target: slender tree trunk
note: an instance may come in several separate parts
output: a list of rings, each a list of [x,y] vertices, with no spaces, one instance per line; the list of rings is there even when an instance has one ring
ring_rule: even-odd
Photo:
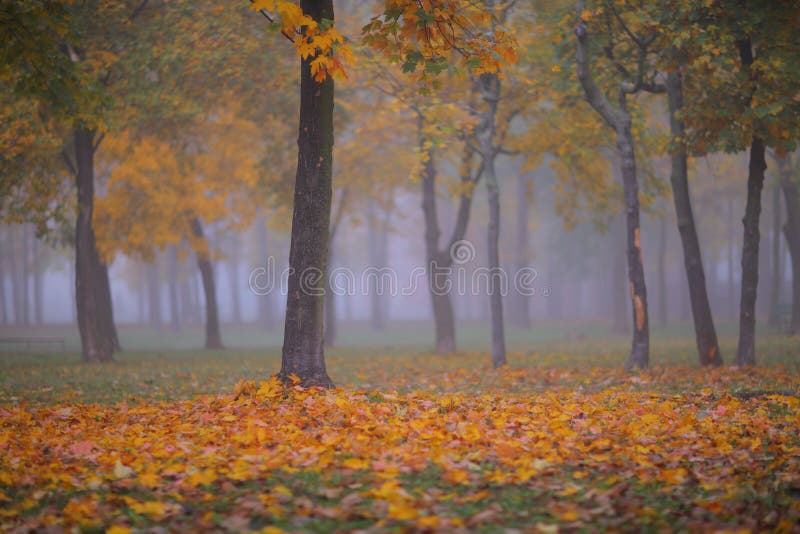
[[[781,192],[780,183],[773,188],[772,209],[773,217],[771,235],[772,244],[771,251],[771,272],[770,287],[769,310],[769,324],[773,326],[777,325],[778,318],[776,313],[780,300],[780,294],[782,277],[781,252],[781,233],[782,221],[781,204],[780,200]]]
[[[526,173],[520,172],[518,176],[517,191],[517,204],[515,268],[517,272],[528,267],[529,257],[529,236],[528,221],[529,217],[528,188],[529,178]],[[530,311],[530,297],[517,290],[512,292],[513,300],[516,304],[512,318],[513,323],[520,328],[530,328],[531,324]]]
[[[699,240],[692,209],[688,178],[687,154],[685,145],[680,141],[673,149],[671,160],[671,183],[677,223],[683,249],[685,270],[688,282],[690,301],[695,330],[696,344],[701,365],[722,365],[722,360],[707,291]],[[682,139],[684,134],[684,125],[678,115],[683,106],[682,80],[679,72],[669,72],[667,82],[668,99],[669,105],[671,133],[673,138]]]
[[[191,226],[194,237],[201,243],[200,248],[196,252],[197,264],[201,275],[205,298],[206,322],[206,332],[205,347],[208,349],[223,349],[218,316],[218,309],[213,269],[210,257],[208,241],[205,236],[202,224],[199,218],[195,217],[191,221]]]
[[[791,260],[792,282],[792,313],[790,333],[795,335],[800,334],[800,192],[794,176],[794,170],[789,155],[778,159],[781,184],[786,207],[786,222],[783,228]]]
[[[662,326],[666,325],[668,321],[668,297],[665,260],[666,262],[667,236],[667,229],[666,218],[662,215],[659,219],[659,236],[657,270],[658,268],[659,300],[659,321]]]
[[[628,274],[633,313],[633,336],[630,356],[626,368],[638,367],[645,368],[649,363],[649,322],[647,296],[644,274],[643,257],[641,244],[638,185],[635,162],[635,155],[631,130],[631,118],[626,110],[625,93],[620,90],[620,115],[616,124],[617,148],[619,152],[623,183],[626,213]]]
[[[325,367],[323,337],[325,291],[332,192],[332,182],[334,83],[330,77],[320,83],[315,81],[311,73],[311,62],[314,58],[301,59],[300,117],[298,144],[298,161],[295,185],[290,253],[290,268],[281,369],[278,376],[285,383],[291,383],[290,375],[298,376],[304,386],[333,387]],[[333,0],[301,0],[302,11],[317,21],[334,19]]]
[[[231,242],[232,246],[231,255],[229,259],[229,272],[230,288],[232,303],[232,322],[239,324],[242,322],[242,313],[241,308],[239,267],[240,251],[241,246],[239,233],[234,233],[231,236]]]
[[[428,149],[421,180],[422,188],[422,206],[425,222],[426,265],[434,318],[436,347],[436,353],[441,354],[452,353],[455,349],[455,326],[453,310],[450,295],[450,285],[449,271],[452,259],[448,251],[443,252],[439,250],[439,242],[440,232],[436,205],[435,178],[436,174],[433,151]],[[424,140],[421,141],[422,150],[426,150]]]
[[[170,323],[172,331],[179,331],[181,323],[179,301],[178,260],[177,247],[174,245],[169,245],[167,252],[167,271],[170,311]]]
[[[743,221],[744,233],[741,264],[742,270],[739,338],[736,361],[737,365],[755,365],[756,361],[755,354],[756,301],[759,272],[758,273],[759,245],[760,236],[759,229],[759,221],[761,209],[761,196],[766,166],[764,142],[759,138],[755,137],[751,145],[748,182],[747,202]]]
[[[263,215],[260,211],[256,220],[258,245],[259,249],[259,260],[264,262],[263,266],[266,270],[266,275],[272,277],[275,273],[270,272],[270,262],[268,258],[269,250],[266,222]],[[260,324],[266,329],[271,330],[275,327],[275,320],[270,295],[269,293],[264,295],[258,295],[258,311]],[[270,284],[276,280],[265,280]]]
[[[495,144],[496,116],[498,103],[500,98],[500,80],[496,73],[488,73],[480,76],[478,82],[483,100],[486,106],[486,111],[477,135],[479,141],[485,178],[489,208],[489,218],[487,230],[487,241],[489,280],[489,297],[491,316],[492,344],[492,362],[495,369],[506,364],[506,357],[501,280],[503,273],[500,267],[499,252],[500,218],[500,195],[495,166],[497,151]],[[486,6],[491,12],[493,8],[493,2],[489,1]]]
[[[113,360],[113,344],[108,336],[104,334],[101,314],[103,310],[97,274],[97,266],[100,262],[95,242],[95,236],[92,224],[94,193],[94,132],[80,128],[74,131],[77,171],[76,181],[78,200],[78,208],[75,237],[76,255],[75,267],[77,315],[81,341],[83,362],[108,362]]]

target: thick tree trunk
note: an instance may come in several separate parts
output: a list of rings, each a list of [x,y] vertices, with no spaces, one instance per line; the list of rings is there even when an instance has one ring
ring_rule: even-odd
[[[794,171],[788,155],[778,159],[780,174],[781,186],[784,196],[787,217],[783,230],[790,256],[792,273],[792,313],[790,333],[794,335],[800,334],[800,191],[794,176]]]
[[[638,184],[636,172],[633,138],[631,131],[631,118],[625,108],[625,94],[620,90],[620,113],[616,124],[617,148],[619,153],[622,175],[626,214],[628,275],[633,317],[633,336],[630,355],[626,367],[630,369],[634,367],[645,368],[649,363],[649,319],[646,287],[645,282],[640,227]]]
[[[167,252],[167,271],[170,312],[170,326],[173,331],[179,331],[181,323],[178,290],[179,290],[178,271],[178,260],[177,247],[174,245],[169,245]]]
[[[97,272],[99,305],[101,310],[101,326],[103,333],[108,339],[115,351],[121,351],[122,349],[114,319],[113,307],[108,270],[106,265],[98,261],[95,267]]]
[[[218,316],[218,309],[213,269],[208,248],[208,243],[206,239],[201,221],[195,216],[191,221],[191,228],[194,236],[200,244],[200,248],[196,251],[197,265],[200,272],[205,296],[206,324],[206,332],[205,347],[208,349],[223,349]]]
[[[765,172],[767,167],[765,157],[765,146],[761,138],[755,137],[751,145],[748,178],[747,200],[743,222],[744,232],[741,264],[742,270],[739,338],[736,361],[737,365],[755,365],[756,361],[755,354],[756,301],[759,272],[758,273],[759,245],[760,236],[759,229],[759,221],[761,209],[761,197]]]
[[[680,141],[673,149],[671,160],[671,183],[677,223],[683,249],[685,270],[688,282],[690,301],[695,330],[696,344],[701,365],[722,365],[722,360],[708,296],[698,235],[692,209],[688,178],[687,152],[684,144]],[[675,139],[682,139],[684,132],[684,123],[677,117],[683,105],[682,81],[679,72],[669,72],[667,82],[667,87],[670,116],[671,136]]]
[[[528,221],[529,217],[528,188],[529,179],[525,172],[518,173],[517,194],[516,246],[515,255],[515,268],[517,272],[528,267],[529,257],[529,240]],[[514,325],[521,328],[530,328],[531,324],[530,313],[530,298],[521,291],[512,291],[512,299],[515,304],[514,313],[511,319]]]
[[[323,342],[324,306],[332,190],[332,180],[334,84],[330,77],[320,83],[315,81],[311,73],[311,62],[314,57],[301,60],[300,117],[298,144],[298,161],[295,185],[290,253],[289,263],[292,270],[289,276],[281,371],[278,376],[285,383],[291,383],[291,375],[296,375],[305,386],[334,387],[325,367]],[[317,21],[334,19],[333,0],[301,0],[302,11]]]
[[[75,289],[77,308],[77,315],[82,347],[82,359],[86,362],[108,362],[113,360],[113,342],[103,331],[102,308],[97,267],[100,262],[92,222],[94,194],[94,171],[93,164],[94,150],[93,146],[94,132],[79,128],[74,131],[77,171],[76,180],[78,200],[78,211],[76,221],[75,244],[76,248],[75,275]]]
[[[662,326],[666,325],[668,321],[668,296],[666,274],[666,267],[667,231],[666,217],[662,216],[659,219],[659,234],[658,251],[657,270],[659,293],[659,321]]]

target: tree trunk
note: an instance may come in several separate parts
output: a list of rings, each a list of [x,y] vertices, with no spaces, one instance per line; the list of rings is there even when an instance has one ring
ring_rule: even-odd
[[[329,77],[320,84],[314,80],[310,70],[313,57],[301,60],[300,112],[298,144],[298,161],[295,185],[290,252],[290,266],[281,368],[278,377],[285,383],[291,383],[290,375],[298,376],[304,386],[334,387],[325,367],[323,337],[325,289],[332,191],[334,81]],[[301,0],[302,11],[318,22],[334,19],[333,0]]]
[[[520,172],[518,176],[517,193],[517,205],[515,265],[516,273],[528,267],[529,257],[529,232],[528,226],[529,212],[528,193],[527,188],[529,181],[526,173]],[[521,291],[517,290],[512,292],[514,305],[513,324],[521,328],[530,328],[531,324],[530,311],[530,298]]]
[[[450,295],[450,285],[449,271],[452,259],[448,251],[443,254],[439,249],[439,242],[440,232],[436,204],[435,178],[436,174],[433,151],[425,147],[425,142],[420,128],[420,145],[427,154],[421,179],[422,189],[422,206],[425,223],[425,235],[426,261],[429,291],[431,296],[435,329],[436,353],[445,354],[455,351],[455,328],[453,311]]]
[[[30,326],[30,305],[29,276],[31,268],[30,247],[30,236],[31,238],[30,225],[20,225],[21,241],[22,249],[20,254],[21,258],[20,283],[21,297],[21,302],[22,324],[26,326]]]
[[[626,365],[629,369],[634,367],[645,368],[649,363],[649,320],[640,231],[638,183],[636,174],[635,155],[631,130],[631,118],[625,108],[625,93],[620,90],[620,112],[616,126],[617,144],[622,174],[626,213],[628,275],[633,317],[633,336],[630,356]]]
[[[791,260],[792,278],[792,313],[790,333],[794,335],[800,334],[800,195],[789,155],[778,159],[781,184],[786,207],[786,222],[783,228]]]
[[[477,132],[485,177],[489,210],[489,219],[487,229],[487,241],[489,280],[488,288],[491,317],[492,345],[492,364],[496,368],[506,365],[506,355],[504,329],[501,277],[504,273],[500,268],[499,251],[500,219],[500,195],[495,166],[497,151],[495,144],[496,116],[501,84],[498,75],[494,73],[480,75],[478,82],[483,100],[486,106],[486,111]],[[487,9],[493,10],[493,2],[487,2]]]
[[[100,262],[98,256],[98,263],[95,265],[98,284],[98,291],[99,305],[101,312],[100,318],[102,331],[115,351],[121,351],[122,349],[114,319],[113,307],[108,270],[108,266]]]
[[[178,273],[178,260],[177,247],[174,245],[169,245],[167,252],[167,271],[170,311],[170,323],[172,331],[179,331],[181,322],[179,300],[178,292],[179,288]]]
[[[769,324],[773,326],[777,325],[778,318],[776,313],[780,300],[781,282],[782,278],[781,251],[781,236],[782,218],[780,198],[781,194],[780,183],[773,188],[772,211],[773,217],[771,235],[772,244],[771,251],[771,268],[770,287],[769,310]]]
[[[212,264],[210,258],[209,246],[203,230],[202,224],[199,218],[195,217],[191,221],[191,226],[193,234],[200,244],[200,248],[196,252],[197,264],[201,275],[205,298],[206,320],[206,332],[205,347],[208,349],[223,349],[218,316],[218,309],[214,277]]]
[[[760,241],[759,222],[761,207],[761,196],[766,166],[764,142],[759,138],[755,136],[751,145],[748,178],[747,202],[743,222],[744,232],[741,263],[742,269],[740,319],[740,327],[736,363],[740,365],[755,365],[755,311],[758,281],[759,239]]]
[[[659,217],[659,236],[657,270],[658,268],[659,302],[659,321],[662,326],[666,325],[668,321],[668,297],[665,260],[666,262],[667,236],[667,226],[665,216]]]
[[[701,365],[722,365],[722,360],[708,296],[698,235],[693,214],[688,179],[687,151],[685,146],[681,140],[673,149],[671,160],[671,183],[677,223],[683,248],[685,269],[689,288],[690,301],[695,330],[696,344]],[[670,116],[671,136],[675,139],[682,139],[684,134],[684,125],[677,115],[683,106],[682,82],[680,72],[669,72],[667,82],[667,86]]]
[[[78,211],[76,220],[75,243],[76,250],[75,279],[77,314],[82,350],[82,359],[86,362],[108,362],[113,360],[113,344],[108,336],[104,334],[101,315],[102,309],[97,267],[100,263],[92,222],[94,194],[93,142],[95,133],[86,129],[79,128],[74,131],[77,171],[76,180],[78,200]]]

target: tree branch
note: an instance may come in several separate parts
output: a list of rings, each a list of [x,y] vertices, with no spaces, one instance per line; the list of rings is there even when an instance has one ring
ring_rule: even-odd
[[[584,21],[580,19],[575,31],[578,43],[576,56],[577,70],[577,74],[587,99],[590,104],[603,118],[610,126],[615,127],[617,119],[617,111],[608,100],[596,84],[589,70],[587,55],[587,46],[588,30]],[[583,5],[581,1],[578,10],[578,14],[580,18]]]
[[[77,172],[75,167],[64,149],[62,149],[61,154],[63,160],[69,172],[73,174],[75,176],[77,176]]]

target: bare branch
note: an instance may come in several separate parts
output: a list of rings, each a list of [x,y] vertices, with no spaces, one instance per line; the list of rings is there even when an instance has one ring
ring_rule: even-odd
[[[75,166],[70,159],[68,155],[64,149],[62,149],[61,154],[63,160],[69,172],[74,175],[77,176],[77,172]]]
[[[577,70],[578,77],[588,101],[593,108],[597,111],[610,126],[615,127],[617,120],[617,111],[604,95],[596,84],[589,69],[587,54],[587,46],[588,30],[583,20],[580,19],[575,31],[577,38],[578,44],[576,56]],[[582,2],[580,2],[578,10],[579,18],[582,10]]]

